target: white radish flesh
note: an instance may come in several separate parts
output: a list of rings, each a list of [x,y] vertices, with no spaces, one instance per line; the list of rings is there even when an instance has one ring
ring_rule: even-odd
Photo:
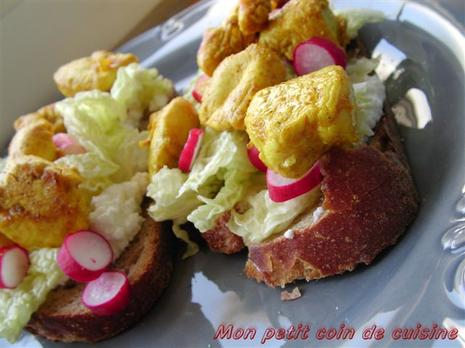
[[[58,133],[54,135],[53,134],[52,140],[56,147],[61,150],[61,151],[64,155],[81,154],[86,152],[86,149],[80,145],[76,139],[70,135],[65,133]]]
[[[286,178],[268,169],[266,175],[268,192],[271,200],[275,202],[283,202],[295,198],[308,192],[319,185],[322,180],[319,163],[318,161],[311,169],[300,178],[294,179]]]
[[[112,249],[109,243],[104,237],[97,233],[90,231],[80,231],[75,233],[68,235],[60,249],[57,258],[58,264],[64,273],[72,279],[79,282],[86,282],[96,279],[101,273],[105,271],[112,261],[113,256]]]
[[[179,159],[178,164],[179,169],[184,172],[189,172],[191,169],[200,148],[201,142],[204,135],[204,130],[199,128],[194,128],[189,131],[188,138],[184,146]]]
[[[267,168],[266,166],[259,157],[259,152],[257,148],[253,146],[249,148],[247,148],[247,151],[248,157],[252,165],[260,171],[265,172],[266,174]]]
[[[81,299],[82,303],[93,312],[96,316],[107,316],[115,314],[121,311],[129,304],[130,294],[130,285],[127,276],[121,272],[105,272],[100,275],[100,277],[88,283],[85,288]]]
[[[16,288],[21,282],[24,278],[27,273],[29,266],[29,258],[28,254],[26,250],[18,246],[12,246],[8,247],[0,248],[0,288],[4,288],[11,289]]]
[[[293,55],[293,61],[294,69],[297,75],[304,75],[330,65],[339,65],[345,68],[347,61],[344,50],[336,44],[331,41],[324,38],[315,37],[299,44],[295,49]]]

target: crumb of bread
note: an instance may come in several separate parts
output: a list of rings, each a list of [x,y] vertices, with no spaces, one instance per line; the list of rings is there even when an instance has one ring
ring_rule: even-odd
[[[293,239],[294,235],[294,231],[291,229],[289,229],[284,233],[284,237],[288,239]]]
[[[297,299],[301,297],[301,293],[298,287],[295,287],[292,291],[292,292],[285,290],[281,292],[281,300],[284,301],[289,301]]]

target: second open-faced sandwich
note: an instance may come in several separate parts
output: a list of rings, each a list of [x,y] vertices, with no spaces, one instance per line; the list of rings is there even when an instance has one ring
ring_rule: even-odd
[[[148,213],[157,221],[172,220],[174,233],[188,244],[185,256],[194,255],[198,246],[190,240],[184,224],[190,222],[197,228],[212,250],[230,255],[248,247],[248,260],[245,267],[246,275],[270,286],[283,286],[298,279],[311,280],[351,271],[360,263],[370,264],[381,251],[394,244],[416,216],[418,200],[396,125],[388,106],[384,106],[385,87],[375,71],[379,61],[363,57],[361,47],[355,38],[363,22],[380,19],[374,12],[353,12],[337,15],[332,12],[326,0],[292,0],[284,4],[266,0],[253,2],[242,0],[221,26],[205,33],[198,55],[198,64],[202,70],[185,99],[178,98],[150,118],[151,145],[159,149],[161,144],[174,144],[168,152],[150,151],[149,170],[152,176],[148,194],[155,200]]]
[[[99,51],[60,67],[55,76],[56,85],[68,98],[21,117],[15,123],[16,132],[10,144],[7,158],[3,159],[0,182],[0,337],[13,341],[17,339],[23,328],[51,340],[69,342],[79,341],[94,342],[111,337],[133,325],[149,310],[168,284],[172,270],[171,233],[147,216],[144,199],[149,178],[147,171],[148,151],[139,144],[147,137],[146,124],[148,115],[164,106],[175,95],[172,83],[158,75],[156,69],[142,69],[134,55]]]

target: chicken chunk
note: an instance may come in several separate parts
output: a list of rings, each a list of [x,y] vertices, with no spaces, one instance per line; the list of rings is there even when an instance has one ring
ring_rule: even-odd
[[[229,18],[220,27],[209,29],[205,32],[202,42],[197,55],[197,61],[198,65],[208,76],[212,76],[216,68],[226,57],[239,52],[246,48],[250,44],[256,41],[257,38],[255,34],[246,34],[241,31],[239,25],[238,12],[238,8],[235,9]]]
[[[189,132],[192,128],[198,128],[200,125],[197,113],[195,109],[191,103],[182,97],[178,97],[173,100],[161,110],[151,115],[149,127],[151,136],[148,164],[149,172],[151,174],[155,173],[166,165],[170,168],[177,167],[180,154],[187,139]]]
[[[27,155],[34,155],[53,162],[57,157],[57,149],[52,139],[54,133],[52,124],[44,119],[38,118],[31,118],[30,121],[21,126],[17,131],[12,140],[9,147],[9,157],[15,157]]]
[[[0,233],[16,243],[29,250],[46,247],[57,247],[61,245],[66,233],[88,228],[88,218],[90,210],[90,194],[79,186],[82,180],[80,176],[75,170],[60,166],[35,156],[25,156],[9,159],[5,171],[0,187]]]
[[[278,52],[291,61],[293,58],[293,50],[299,43],[315,36],[326,38],[336,43],[341,44],[342,38],[341,27],[339,22],[330,9],[327,0],[292,0],[284,6],[277,17],[271,21],[267,28],[260,33],[259,43],[266,45]]]
[[[272,9],[272,0],[239,0],[238,17],[238,22],[240,30],[243,34],[249,35],[257,33],[264,29],[268,23],[269,14]]]
[[[248,106],[254,95],[260,90],[266,87],[274,85],[286,80],[287,74],[285,63],[276,53],[265,47],[255,44],[251,44],[248,48],[241,52],[225,59],[216,70],[208,86],[205,91],[200,111],[200,120],[202,124],[220,131],[225,130],[244,130],[244,120]]]
[[[360,140],[355,121],[355,108],[351,83],[346,73],[342,67],[333,65],[275,86],[264,89],[256,94],[248,108],[245,123],[246,129],[251,141],[260,151],[260,157],[265,164],[274,171],[286,177],[297,178],[301,176],[327,151],[333,146],[343,146],[355,143]]]
[[[8,247],[14,245],[14,242],[13,242],[7,238],[7,237],[0,233],[0,248],[4,247]]]
[[[109,91],[115,81],[118,68],[138,61],[137,57],[131,54],[115,53],[104,51],[96,51],[89,57],[80,58],[62,66],[54,73],[54,79],[58,88],[62,94],[68,97],[72,97],[79,92],[97,89],[103,91]]]
[[[54,134],[66,131],[64,125],[63,118],[56,109],[55,104],[51,104],[41,108],[35,112],[20,117],[16,120],[13,127],[17,130],[30,124],[34,122],[39,119],[47,121],[51,124],[52,128]]]

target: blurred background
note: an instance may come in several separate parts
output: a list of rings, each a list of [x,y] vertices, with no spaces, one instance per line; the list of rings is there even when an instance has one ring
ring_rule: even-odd
[[[12,134],[12,120],[21,115],[33,111],[47,103],[57,100],[60,96],[53,82],[52,75],[59,66],[73,59],[87,55],[96,49],[112,49],[152,27],[163,22],[171,16],[196,2],[196,0],[0,0],[0,139],[6,139],[5,134]]]

